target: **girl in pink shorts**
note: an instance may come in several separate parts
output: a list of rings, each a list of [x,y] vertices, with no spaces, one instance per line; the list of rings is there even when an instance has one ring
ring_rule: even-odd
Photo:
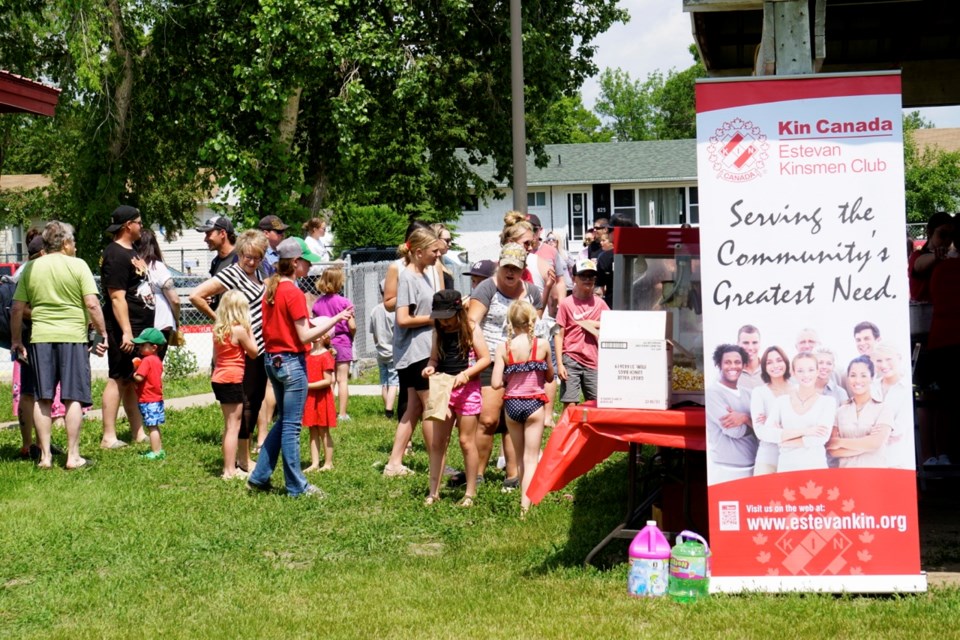
[[[445,390],[450,389],[447,407],[428,407],[427,415],[433,423],[432,437],[427,444],[429,451],[429,488],[425,505],[433,505],[439,498],[439,487],[453,424],[456,419],[467,481],[465,495],[460,505],[466,507],[472,506],[476,493],[476,482],[479,464],[475,440],[476,430],[481,409],[481,388],[478,376],[490,363],[489,353],[479,325],[469,320],[459,291],[445,288],[434,295],[431,316],[434,320],[433,344],[430,358],[421,374],[431,381],[431,402],[446,395]]]

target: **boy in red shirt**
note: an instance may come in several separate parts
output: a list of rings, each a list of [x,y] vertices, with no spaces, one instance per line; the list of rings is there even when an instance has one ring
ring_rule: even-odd
[[[162,382],[163,364],[157,355],[158,347],[166,342],[162,333],[157,328],[149,327],[142,331],[138,337],[132,341],[139,345],[139,352],[142,357],[133,359],[135,370],[133,378],[137,384],[136,388],[140,412],[143,418],[144,427],[148,430],[151,447],[151,451],[141,456],[149,460],[162,460],[166,457],[161,443],[160,425],[165,423]]]
[[[572,295],[561,300],[558,306],[554,331],[554,344],[558,367],[558,375],[561,380],[561,400],[564,404],[564,411],[569,405],[579,403],[581,391],[585,400],[595,400],[597,395],[598,341],[601,312],[610,309],[601,297],[595,295],[597,270],[596,261],[589,259],[579,259],[576,265]]]

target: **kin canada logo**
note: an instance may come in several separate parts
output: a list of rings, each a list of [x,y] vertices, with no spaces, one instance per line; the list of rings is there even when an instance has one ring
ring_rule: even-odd
[[[758,127],[753,125],[752,121],[747,121],[737,118],[722,124],[709,139],[708,152],[710,162],[719,179],[729,182],[738,183],[748,182],[765,174],[768,147],[767,138]]]

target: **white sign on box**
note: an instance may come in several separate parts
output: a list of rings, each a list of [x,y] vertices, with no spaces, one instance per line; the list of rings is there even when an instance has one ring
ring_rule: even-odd
[[[669,315],[664,311],[604,311],[601,317],[599,343],[598,407],[605,408],[656,409],[669,409],[670,393],[670,351],[667,339]]]

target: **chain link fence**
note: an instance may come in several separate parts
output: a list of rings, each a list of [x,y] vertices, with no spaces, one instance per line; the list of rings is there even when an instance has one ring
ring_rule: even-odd
[[[314,266],[310,275],[298,281],[298,285],[307,295],[309,304],[319,295],[316,285],[321,271],[326,268],[339,267],[345,269],[345,285],[343,295],[354,303],[357,329],[353,347],[355,359],[354,372],[372,366],[377,353],[367,326],[372,311],[381,301],[379,285],[386,275],[390,260],[357,264],[331,263]],[[190,293],[208,278],[208,274],[200,275],[174,275],[174,285],[181,301],[180,326],[186,340],[184,348],[193,353],[201,370],[208,371],[213,357],[213,346],[210,319],[194,307],[189,300]],[[469,265],[447,266],[453,274],[455,287],[465,295],[470,291]],[[0,376],[8,378],[13,370],[8,351],[0,350]],[[91,367],[96,375],[105,375],[107,370],[106,358],[91,357]],[[96,275],[95,280],[100,288],[100,278]]]

